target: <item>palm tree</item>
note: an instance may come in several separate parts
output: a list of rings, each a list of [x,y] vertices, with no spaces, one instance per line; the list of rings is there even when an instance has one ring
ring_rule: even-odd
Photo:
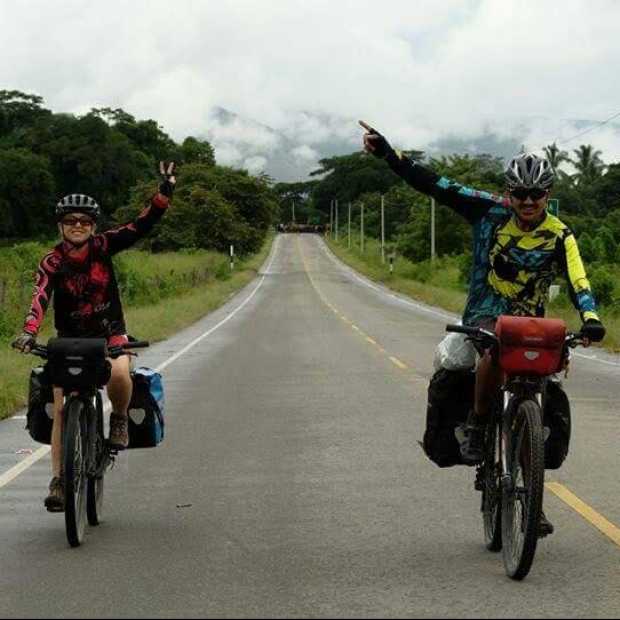
[[[574,149],[575,159],[571,160],[577,171],[574,177],[578,185],[591,182],[600,177],[606,167],[600,156],[602,151],[593,149],[592,145],[581,145],[578,149]]]
[[[547,159],[555,172],[561,163],[566,161],[570,161],[567,151],[562,150],[554,143],[544,147],[543,150]]]

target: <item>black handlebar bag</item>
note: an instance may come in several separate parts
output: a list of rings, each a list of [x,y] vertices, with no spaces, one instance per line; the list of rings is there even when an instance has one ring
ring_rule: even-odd
[[[107,384],[111,375],[111,366],[107,358],[107,341],[103,338],[63,338],[51,338],[48,343],[48,363],[52,385],[61,387],[66,390],[80,390],[94,387],[101,388]]]

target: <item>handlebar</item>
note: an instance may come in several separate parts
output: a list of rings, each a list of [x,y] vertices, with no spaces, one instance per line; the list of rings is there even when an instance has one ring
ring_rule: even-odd
[[[466,334],[471,339],[480,343],[483,348],[487,349],[499,344],[496,334],[488,330],[481,328],[462,325],[450,324],[446,326],[446,331]],[[584,344],[584,336],[581,332],[568,332],[565,338],[565,346],[572,348]]]
[[[107,348],[108,356],[114,359],[119,357],[119,356],[132,349],[145,348],[150,346],[149,341],[131,341],[120,345],[115,345]],[[48,359],[48,348],[46,345],[36,344],[31,348],[30,353],[44,359]]]

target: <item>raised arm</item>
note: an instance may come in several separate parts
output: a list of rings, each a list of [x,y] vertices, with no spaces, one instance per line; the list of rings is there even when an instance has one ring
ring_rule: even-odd
[[[410,159],[403,154],[394,150],[385,138],[375,130],[361,120],[359,124],[367,130],[364,136],[364,145],[366,150],[379,158],[385,159],[390,168],[416,190],[433,197],[441,204],[448,206],[472,223],[480,219],[492,208],[505,209],[508,205],[503,196],[471,188],[439,175],[432,170]]]
[[[133,221],[110,230],[98,236],[105,252],[112,255],[128,248],[147,235],[161,218],[170,204],[176,182],[174,161],[167,164],[160,162],[160,172],[162,179],[158,192],[151,198],[150,202]]]

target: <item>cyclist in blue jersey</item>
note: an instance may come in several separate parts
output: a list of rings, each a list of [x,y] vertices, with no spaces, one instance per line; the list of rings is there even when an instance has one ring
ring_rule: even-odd
[[[505,171],[506,191],[501,195],[469,188],[437,174],[430,169],[394,150],[383,136],[364,122],[359,122],[366,131],[363,139],[365,150],[386,161],[390,168],[416,190],[431,196],[464,217],[473,227],[473,263],[468,297],[462,319],[464,324],[492,329],[498,316],[502,314],[522,316],[544,316],[549,286],[559,274],[565,276],[571,298],[583,321],[582,332],[588,341],[598,342],[605,336],[605,329],[599,318],[592,293],[573,232],[556,217],[547,212],[547,201],[555,175],[548,161],[533,154],[520,154],[510,161]],[[474,409],[468,420],[464,459],[474,464],[482,460],[485,420],[491,406],[487,395],[495,392],[501,383],[501,370],[487,352],[480,360],[476,370]]]

